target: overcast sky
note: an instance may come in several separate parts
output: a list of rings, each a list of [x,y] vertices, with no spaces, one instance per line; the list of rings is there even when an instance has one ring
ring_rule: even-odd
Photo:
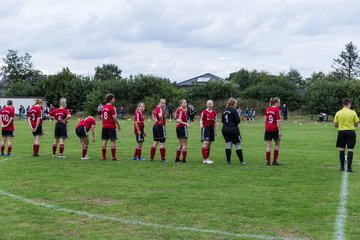
[[[94,76],[94,67],[109,63],[116,64],[123,72],[123,76],[140,73],[149,73],[168,78],[172,81],[182,81],[209,72],[224,78],[228,77],[230,73],[242,68],[263,70],[276,74],[287,71],[291,68],[297,69],[303,76],[308,77],[315,71],[331,72],[332,59],[337,57],[344,48],[345,44],[352,41],[356,46],[360,46],[360,4],[354,0],[206,0],[65,0],[59,1],[49,0],[0,0],[0,57],[5,57],[8,49],[18,50],[20,55],[26,52],[31,54],[34,67],[48,74],[53,74],[68,66],[75,73]]]

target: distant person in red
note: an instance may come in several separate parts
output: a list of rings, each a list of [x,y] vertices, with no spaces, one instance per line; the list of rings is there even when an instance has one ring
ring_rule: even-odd
[[[117,118],[116,108],[112,105],[115,101],[115,96],[112,94],[107,94],[105,98],[107,103],[103,107],[101,112],[102,126],[102,160],[106,160],[106,149],[109,138],[111,142],[111,146],[112,160],[115,161],[117,160],[116,153],[116,144],[117,136],[116,129],[120,130],[120,125]]]
[[[209,159],[210,153],[210,147],[212,143],[217,135],[216,124],[216,113],[213,109],[213,102],[212,100],[208,100],[206,105],[207,107],[206,109],[202,111],[200,119],[201,136],[202,146],[202,151],[203,163],[206,164],[211,164],[214,162],[213,161]]]
[[[150,157],[150,161],[154,161],[154,157],[156,152],[157,146],[160,142],[160,148],[161,162],[167,163],[165,156],[166,152],[165,146],[166,134],[166,127],[165,129],[166,121],[165,112],[164,112],[166,104],[166,100],[164,99],[160,99],[158,104],[154,109],[152,115],[154,123],[153,130],[153,139],[154,141],[151,150]]]
[[[267,108],[265,112],[265,132],[264,139],[266,142],[266,165],[268,166],[270,165],[271,151],[271,143],[273,139],[275,142],[275,147],[274,152],[273,161],[272,165],[280,165],[277,160],[278,159],[280,144],[281,135],[280,128],[281,115],[280,114],[280,99],[277,97],[270,99],[270,107]]]
[[[175,117],[176,119],[176,132],[179,143],[176,153],[176,157],[175,162],[179,162],[186,163],[187,150],[187,146],[188,130],[189,125],[187,122],[187,102],[185,99],[181,99],[183,100],[180,100],[180,106],[177,108]],[[180,156],[182,153],[182,160],[180,160]]]
[[[138,144],[135,150],[134,157],[133,155],[133,160],[138,160],[142,161],[145,160],[145,159],[141,157],[142,150],[142,146],[146,136],[146,134],[144,130],[144,118],[143,114],[142,114],[145,109],[145,106],[143,102],[140,102],[137,106],[135,113],[134,120],[134,133],[136,137],[137,144]]]
[[[35,138],[33,148],[33,154],[34,158],[39,156],[39,151],[41,136],[43,135],[42,120],[42,111],[41,107],[42,103],[42,100],[38,99],[37,99],[35,103],[30,109],[28,113],[28,121],[29,125],[32,130],[33,135]]]
[[[59,158],[66,158],[63,154],[64,150],[64,144],[65,138],[67,138],[68,137],[67,128],[68,119],[72,118],[70,113],[66,107],[67,106],[65,98],[61,98],[59,102],[60,107],[51,111],[49,114],[50,117],[56,120],[54,134],[54,142],[52,148],[53,157],[56,157],[56,152],[58,144],[59,144]]]
[[[12,139],[14,136],[14,122],[15,118],[14,117],[15,109],[14,109],[12,100],[8,100],[7,103],[6,107],[1,110],[1,118],[0,118],[2,129],[1,153],[1,156],[14,156],[11,154],[12,148]],[[8,144],[7,154],[4,153],[6,141]]]
[[[89,116],[86,118],[81,120],[76,127],[76,134],[80,139],[80,140],[82,147],[82,151],[81,160],[88,160],[89,158],[87,155],[87,151],[89,143],[89,139],[88,134],[90,130],[92,134],[92,142],[95,142],[95,131],[96,121],[93,116]]]

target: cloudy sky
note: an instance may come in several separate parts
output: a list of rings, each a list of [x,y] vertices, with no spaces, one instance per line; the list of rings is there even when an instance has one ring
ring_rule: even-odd
[[[59,1],[48,0],[0,0],[0,56],[5,57],[8,49],[18,50],[20,54],[27,52],[31,54],[34,67],[49,75],[55,73],[68,66],[75,73],[94,76],[94,67],[109,63],[116,64],[123,72],[123,76],[140,73],[148,73],[168,78],[172,81],[182,81],[209,72],[224,78],[242,68],[263,70],[276,74],[287,71],[291,68],[297,69],[305,78],[315,71],[331,72],[332,59],[337,57],[344,48],[345,44],[352,41],[356,46],[360,46],[360,23],[359,18],[360,4],[354,0],[211,0],[66,0]]]

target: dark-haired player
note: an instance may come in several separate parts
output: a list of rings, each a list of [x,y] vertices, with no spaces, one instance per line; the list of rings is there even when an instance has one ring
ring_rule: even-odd
[[[51,111],[49,114],[50,117],[55,119],[56,120],[54,133],[54,142],[52,148],[52,156],[55,157],[56,155],[57,146],[59,143],[59,158],[66,158],[63,154],[64,150],[64,144],[65,138],[69,137],[68,136],[67,129],[67,125],[68,121],[67,120],[71,118],[70,112],[66,109],[67,103],[66,105],[66,100],[65,98],[61,98],[59,102],[60,107]]]
[[[41,136],[43,135],[42,118],[42,111],[41,104],[42,106],[42,101],[41,99],[37,99],[35,103],[36,104],[32,106],[28,112],[28,121],[29,125],[32,130],[33,135],[35,138],[33,148],[33,154],[34,158],[39,156],[39,151]]]
[[[280,165],[277,160],[278,159],[280,144],[281,134],[280,123],[281,119],[280,110],[280,99],[277,97],[270,99],[270,107],[268,107],[265,111],[265,130],[264,139],[266,142],[266,166],[270,165],[271,151],[271,143],[273,139],[275,142],[275,147],[274,152],[273,161],[272,165]]]
[[[179,141],[179,144],[176,153],[176,157],[175,162],[179,162],[186,163],[187,150],[187,146],[188,130],[189,125],[187,122],[187,103],[185,99],[181,99],[183,100],[180,100],[180,106],[177,108],[176,113],[176,129],[177,137]],[[182,160],[180,160],[180,154],[182,154]]]
[[[203,163],[206,164],[211,164],[214,162],[213,161],[209,159],[210,153],[210,147],[212,143],[217,135],[216,124],[216,113],[213,109],[213,102],[212,100],[208,100],[206,104],[207,108],[206,109],[202,111],[200,119],[201,136],[202,146],[202,151]]]
[[[1,111],[1,118],[0,118],[2,129],[1,153],[1,156],[12,156],[11,152],[12,150],[12,139],[14,136],[14,119],[15,121],[14,115],[15,111],[14,109],[12,100],[8,100],[7,103],[6,107],[4,107]],[[8,145],[7,154],[4,153],[5,147],[6,141]]]
[[[144,130],[144,118],[143,114],[142,114],[145,109],[145,106],[143,102],[140,102],[137,106],[135,113],[134,120],[134,133],[136,137],[137,146],[134,153],[133,160],[138,160],[142,161],[145,160],[145,159],[141,157],[142,151],[142,146],[145,139],[146,134]]]
[[[117,138],[116,129],[120,129],[120,125],[117,118],[116,108],[113,105],[114,101],[115,103],[115,98],[114,94],[107,94],[105,98],[107,103],[103,107],[101,112],[102,126],[102,160],[106,160],[106,149],[108,140],[112,141],[111,142],[111,148],[112,160],[115,161],[117,160],[116,151],[116,142]]]
[[[222,124],[223,122],[222,132],[226,145],[225,154],[226,152],[226,159],[228,164],[231,164],[231,160],[232,144],[234,144],[238,158],[240,162],[240,164],[245,164],[245,161],[243,159],[243,155],[241,145],[241,138],[240,131],[238,125],[240,122],[240,117],[238,112],[236,108],[237,106],[237,100],[233,98],[230,98],[227,103],[226,109],[223,111],[222,116]]]
[[[156,151],[157,146],[160,142],[160,148],[161,162],[167,162],[165,156],[166,152],[165,148],[166,132],[165,124],[166,126],[166,119],[164,109],[165,111],[166,100],[164,99],[160,99],[158,104],[154,109],[152,115],[154,123],[153,130],[153,140],[154,140],[153,144],[151,148],[150,159],[152,161],[154,161],[154,158]]]
[[[81,159],[84,160],[88,160],[89,158],[87,155],[87,151],[89,143],[89,139],[88,134],[90,130],[92,134],[92,142],[95,142],[95,131],[96,121],[93,116],[89,116],[86,118],[81,120],[76,127],[76,134],[80,139],[80,140],[82,147],[82,152]]]
[[[339,148],[340,167],[340,171],[344,171],[345,159],[345,148],[347,147],[348,152],[347,153],[347,172],[353,172],[352,170],[353,150],[355,146],[356,142],[356,138],[355,127],[358,127],[359,119],[355,111],[350,109],[352,104],[350,99],[346,98],[342,101],[343,108],[337,112],[334,118],[334,126],[338,129],[338,133],[336,147]]]

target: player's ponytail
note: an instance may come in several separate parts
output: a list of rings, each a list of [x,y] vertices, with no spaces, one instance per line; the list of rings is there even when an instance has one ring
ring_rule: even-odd
[[[236,99],[231,97],[232,98],[229,98],[226,106],[227,108],[230,107],[235,107],[235,106],[237,102],[237,100]]]
[[[277,103],[280,103],[280,98],[276,97],[272,98],[271,98],[269,102],[270,107],[271,106],[273,106]]]

